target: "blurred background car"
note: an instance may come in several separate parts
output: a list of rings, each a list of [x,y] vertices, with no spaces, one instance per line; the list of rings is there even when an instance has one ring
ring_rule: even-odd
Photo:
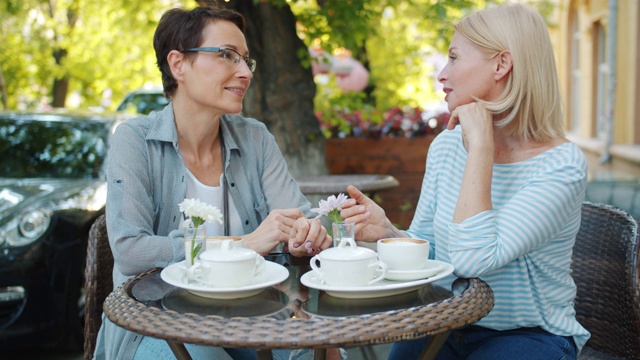
[[[118,107],[117,111],[125,112],[131,114],[135,113],[148,115],[152,111],[160,111],[170,102],[163,96],[163,89],[158,87],[153,87],[151,88],[142,88],[132,92],[128,93]]]
[[[47,112],[0,112],[0,215],[0,350],[28,347],[62,347],[73,348],[82,346],[84,305],[83,284],[88,231],[93,222],[104,210],[106,199],[106,185],[104,168],[110,134],[124,116],[89,113],[51,111]]]

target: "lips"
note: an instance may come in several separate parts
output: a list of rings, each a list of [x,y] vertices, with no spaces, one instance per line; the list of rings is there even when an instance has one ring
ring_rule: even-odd
[[[244,95],[246,88],[242,87],[226,87],[225,89],[229,91],[233,92],[239,95]]]
[[[445,95],[445,99],[444,99],[446,102],[449,95],[450,92],[452,92],[452,89],[450,88],[443,88],[443,92],[447,95]]]

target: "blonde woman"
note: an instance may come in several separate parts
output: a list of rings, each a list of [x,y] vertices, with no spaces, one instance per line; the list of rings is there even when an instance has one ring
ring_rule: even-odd
[[[479,277],[488,283],[494,291],[495,305],[490,313],[474,325],[453,332],[439,353],[438,359],[574,359],[589,337],[589,333],[576,320],[573,305],[576,289],[570,273],[572,249],[578,229],[587,176],[586,160],[579,148],[564,137],[562,109],[552,46],[545,23],[537,11],[524,5],[500,5],[468,15],[458,23],[448,51],[449,61],[437,78],[443,85],[451,117],[446,131],[439,135],[429,149],[425,177],[416,213],[409,230],[401,231],[393,226],[380,207],[354,187],[348,188],[351,198],[340,215],[357,224],[357,239],[367,241],[398,236],[428,239],[432,245],[432,254],[436,259],[453,263],[457,277]],[[419,355],[428,339],[395,343],[390,354],[390,359],[413,359]]]

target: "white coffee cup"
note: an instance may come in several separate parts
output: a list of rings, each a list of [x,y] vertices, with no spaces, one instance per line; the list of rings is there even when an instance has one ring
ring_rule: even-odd
[[[234,240],[227,239],[223,241],[220,247],[206,250],[199,255],[199,262],[188,268],[187,273],[189,278],[208,286],[220,288],[235,288],[250,285],[253,281],[254,277],[264,268],[265,259],[252,249],[233,246]]]
[[[310,259],[310,267],[321,276],[324,283],[331,286],[364,286],[373,284],[383,279],[386,273],[387,267],[383,262],[379,261],[376,254],[373,250],[357,246],[353,240],[349,241],[341,241],[338,246],[324,250]]]
[[[208,250],[216,248],[220,248],[224,240],[232,240],[231,246],[235,248],[239,248],[244,247],[244,242],[243,237],[239,236],[207,236],[205,240],[205,250]]]
[[[420,239],[406,238],[385,238],[377,241],[377,250],[379,259],[387,265],[389,270],[409,271],[422,269],[426,264],[428,260],[430,247],[429,241]]]

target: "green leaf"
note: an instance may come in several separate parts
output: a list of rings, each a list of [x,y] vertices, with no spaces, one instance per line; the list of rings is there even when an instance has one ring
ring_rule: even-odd
[[[191,246],[192,246],[191,255],[191,263],[194,264],[195,260],[195,259],[200,251],[202,244],[197,244],[194,249],[194,247],[195,241],[192,241]]]

